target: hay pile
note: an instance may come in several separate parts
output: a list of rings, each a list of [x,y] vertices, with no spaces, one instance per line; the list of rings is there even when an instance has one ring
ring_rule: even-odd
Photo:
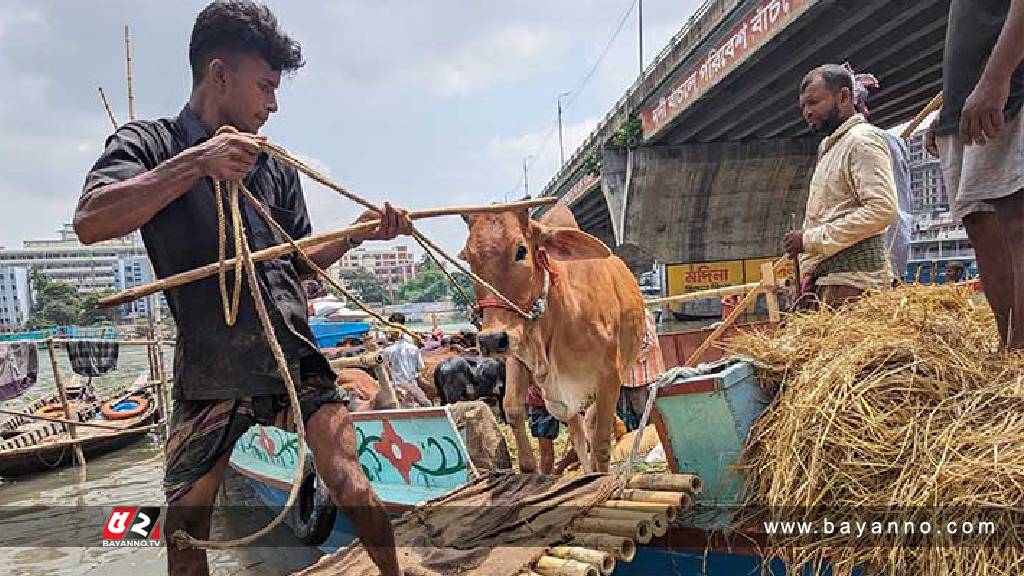
[[[750,509],[777,519],[810,521],[820,532],[813,536],[774,536],[766,553],[782,558],[792,573],[827,559],[838,575],[849,575],[858,564],[869,574],[910,575],[988,574],[1024,575],[1024,516],[1006,508],[1024,506],[1024,356],[996,352],[995,322],[985,303],[963,288],[916,286],[873,295],[850,307],[789,317],[786,326],[773,334],[747,333],[727,343],[728,352],[755,357],[777,369],[759,375],[769,387],[777,387],[777,397],[752,430],[741,462],[748,476],[747,501]],[[963,522],[995,521],[995,534],[963,536]],[[842,521],[866,521],[864,535],[851,523],[852,536],[837,534]],[[833,535],[824,536],[823,516],[833,521]],[[947,535],[950,520],[961,534]],[[921,535],[927,521],[931,534]]]

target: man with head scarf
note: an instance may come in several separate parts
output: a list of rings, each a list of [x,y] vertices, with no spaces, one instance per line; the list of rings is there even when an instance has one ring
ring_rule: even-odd
[[[910,181],[909,152],[905,142],[895,134],[879,129],[888,144],[892,161],[892,168],[897,193],[898,215],[896,221],[887,229],[884,241],[895,282],[904,276],[906,272],[913,221],[913,200]],[[871,90],[880,89],[880,82],[871,74],[856,74],[848,63],[844,65],[850,72],[854,79],[854,110],[866,118],[870,117],[868,102]]]
[[[824,135],[811,183],[802,230],[791,230],[784,239],[787,254],[799,255],[804,294],[828,306],[835,306],[858,297],[864,290],[878,290],[890,285],[889,267],[885,259],[884,233],[897,217],[896,193],[889,148],[884,137],[854,109],[854,81],[848,70],[839,65],[829,64],[818,67],[807,74],[801,84],[799,99],[802,115],[813,130]]]

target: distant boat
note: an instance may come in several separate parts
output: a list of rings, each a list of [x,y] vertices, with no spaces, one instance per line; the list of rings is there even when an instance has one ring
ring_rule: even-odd
[[[148,386],[148,375],[143,371],[129,389],[103,399],[91,399],[85,396],[83,389],[74,385],[69,387],[69,403],[75,405],[71,416],[81,421],[117,425],[121,430],[81,426],[76,427],[77,441],[70,438],[64,424],[20,416],[10,416],[0,421],[0,477],[18,476],[46,471],[73,463],[75,459],[74,444],[79,443],[87,457],[105,453],[124,447],[139,439],[149,431],[156,418],[156,402]],[[40,414],[64,419],[64,414],[58,396],[54,393],[32,403],[21,411],[27,414]]]

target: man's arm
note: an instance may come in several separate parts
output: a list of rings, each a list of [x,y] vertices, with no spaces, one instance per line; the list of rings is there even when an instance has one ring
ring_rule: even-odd
[[[1024,0],[1011,0],[1011,4],[1001,32],[978,83],[965,102],[961,115],[960,130],[961,141],[966,145],[975,144],[984,145],[987,138],[994,138],[1003,130],[1005,121],[1003,115],[1009,93],[1012,75],[1017,68],[1024,60]]]
[[[366,240],[390,240],[400,235],[411,235],[412,225],[406,210],[395,208],[385,201],[383,214],[370,210],[365,211],[355,222],[365,222],[379,219],[381,222],[377,229],[367,233],[352,236],[352,244],[347,238],[313,247],[307,250],[307,254],[320,268],[325,269],[341,258],[353,244],[357,246]]]
[[[802,231],[802,252],[830,256],[862,240],[882,233],[897,218],[898,212],[895,185],[892,172],[892,164],[888,144],[880,133],[867,135],[856,144],[850,154],[850,174],[854,191],[860,202],[860,206],[851,212],[833,221]]]
[[[198,179],[208,176],[221,180],[243,179],[255,163],[259,149],[256,136],[241,134],[223,134],[182,152],[153,168],[121,181],[102,185],[85,192],[78,203],[74,218],[74,227],[80,241],[89,244],[126,235],[140,228],[171,202],[192,188]],[[138,172],[143,169],[136,155],[122,150],[121,164],[137,162],[128,169]]]

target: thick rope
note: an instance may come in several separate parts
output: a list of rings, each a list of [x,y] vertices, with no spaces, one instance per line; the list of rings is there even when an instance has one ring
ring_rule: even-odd
[[[376,205],[341,186],[295,157],[282,147],[269,142],[259,142],[260,150],[278,159],[294,168],[319,183],[335,191],[367,209],[382,213],[381,208]],[[427,238],[414,227],[411,234],[426,251],[428,246],[442,256],[460,271],[491,292],[513,310],[528,320],[533,318],[508,299],[496,289],[470,270],[465,267],[449,254]],[[452,276],[446,271],[446,275],[455,288],[461,291],[460,287]],[[231,127],[230,131],[238,132]],[[222,127],[221,131],[229,131]]]
[[[442,271],[456,291],[469,306],[474,300],[468,296],[461,286],[452,275],[444,266],[433,253],[431,248],[422,240],[418,231],[414,230],[413,235],[426,254],[437,267]]]
[[[248,280],[249,288],[265,338],[273,355],[280,375],[283,379],[290,403],[298,441],[297,463],[305,462],[305,429],[296,388],[290,374],[284,354],[277,339],[261,292],[242,221],[237,206],[238,189],[242,184],[236,181],[229,183],[229,195],[235,199],[232,211],[232,227],[236,240],[241,238],[240,245],[241,251],[236,259],[242,261]],[[294,505],[302,482],[304,467],[300,464],[295,467],[290,493],[285,505],[275,518],[263,528],[245,537],[223,541],[202,540],[194,538],[183,529],[179,529],[172,534],[172,541],[180,549],[193,548],[216,549],[225,549],[249,544],[267,534],[283,521]],[[222,266],[220,272],[223,287],[225,283],[226,268]],[[225,240],[223,234],[225,227],[220,227],[222,245]],[[218,211],[219,216],[223,216],[223,211]],[[219,192],[219,184],[214,189]],[[220,193],[217,198],[220,205]],[[225,257],[221,254],[222,263]]]
[[[240,302],[242,283],[243,262],[240,256],[242,251],[242,239],[239,233],[241,223],[238,199],[238,186],[231,185],[228,192],[235,245],[234,284],[233,290],[229,298],[227,285],[226,246],[227,240],[223,193],[220,182],[214,182],[214,191],[217,208],[218,234],[218,254],[219,262],[218,279],[224,316],[226,325],[231,326],[235,325]]]

